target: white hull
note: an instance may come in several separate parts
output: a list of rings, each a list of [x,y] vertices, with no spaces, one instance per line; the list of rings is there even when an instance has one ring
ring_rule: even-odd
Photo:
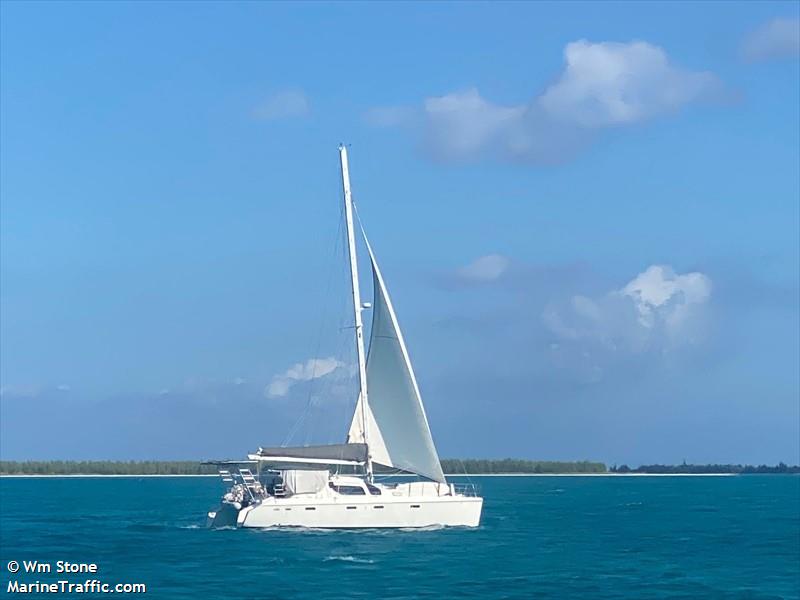
[[[483,499],[476,497],[448,496],[435,498],[428,497],[382,498],[335,498],[328,502],[318,500],[304,501],[300,498],[284,499],[269,498],[258,504],[245,507],[238,512],[237,526],[251,528],[282,527],[337,528],[417,528],[433,526],[462,526],[475,527],[479,525]]]
[[[476,495],[466,495],[475,488],[468,483],[460,489],[454,484],[430,482],[414,482],[390,484],[382,483],[370,484],[360,478],[352,476],[330,475],[328,471],[307,471],[284,470],[279,487],[272,487],[272,494],[253,479],[248,488],[242,484],[236,485],[224,496],[221,509],[209,514],[209,525],[213,527],[233,526],[251,528],[286,527],[334,528],[416,528],[434,526],[460,526],[475,527],[479,525],[483,501]]]

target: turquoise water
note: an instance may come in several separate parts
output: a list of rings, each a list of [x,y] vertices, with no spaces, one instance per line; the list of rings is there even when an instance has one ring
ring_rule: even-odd
[[[737,477],[476,477],[486,501],[481,528],[414,531],[205,530],[203,526],[205,512],[214,507],[222,488],[215,478],[1,479],[0,486],[0,581],[4,595],[10,578],[23,582],[65,579],[79,583],[87,576],[9,575],[6,564],[10,560],[95,562],[100,568],[96,578],[109,583],[146,583],[148,598],[283,598],[287,599],[350,598],[585,598],[692,598],[756,599],[800,598],[800,476],[741,476]]]

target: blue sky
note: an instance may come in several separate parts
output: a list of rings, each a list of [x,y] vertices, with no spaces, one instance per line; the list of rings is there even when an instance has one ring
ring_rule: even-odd
[[[339,237],[340,197],[337,144],[350,143],[354,194],[399,313],[441,455],[596,460],[611,462],[800,462],[799,300],[800,88],[797,3],[347,3],[3,3],[0,45],[1,344],[0,453],[5,458],[201,458],[239,455],[259,445],[283,442],[299,419],[292,443],[341,440],[354,399],[345,266]]]

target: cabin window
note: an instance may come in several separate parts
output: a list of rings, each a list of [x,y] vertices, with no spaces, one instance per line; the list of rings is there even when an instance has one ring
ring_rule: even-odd
[[[314,507],[305,507],[305,510],[309,511],[313,511],[317,509]]]
[[[378,505],[374,506],[374,509],[382,509],[385,507],[382,505]]]
[[[344,485],[335,485],[331,482],[330,486],[333,490],[340,494],[345,495],[366,495],[364,489],[358,486]]]
[[[381,490],[375,486],[368,483],[366,485],[371,495],[381,495]]]
[[[349,510],[354,510],[358,508],[355,506],[347,506],[346,509]]]
[[[420,505],[414,504],[413,504],[409,506],[413,509],[414,508],[420,508]]]

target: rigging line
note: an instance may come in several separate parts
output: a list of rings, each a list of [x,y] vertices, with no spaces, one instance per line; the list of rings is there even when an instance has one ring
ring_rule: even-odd
[[[469,475],[465,467],[465,465],[462,459],[458,458],[457,460],[461,466],[463,472],[466,477],[468,482],[471,486],[475,485]]]
[[[314,428],[314,422],[315,422],[313,418],[307,419],[307,423],[305,440],[303,445],[305,446],[309,445],[313,434]],[[312,408],[314,407],[314,399],[312,396],[309,402],[309,407]]]
[[[347,364],[349,377],[345,378],[346,383],[342,386],[348,397],[358,396],[353,387],[354,373],[353,368],[357,363],[356,350],[351,337],[339,335],[338,340],[337,355],[343,357]],[[341,424],[348,433],[345,437],[345,444],[348,438],[351,421],[350,414],[356,408],[348,402],[340,402],[340,407],[335,419],[331,418],[331,423]],[[338,312],[342,323],[350,320],[345,294],[341,297]],[[342,258],[340,272],[340,276],[344,282],[348,275],[347,272],[345,250],[343,244],[341,250]],[[341,439],[341,427],[336,438]],[[347,328],[339,328],[340,332]]]
[[[381,478],[379,479],[383,480],[400,475],[408,474],[408,472],[402,469],[396,468],[387,472],[380,473],[380,475],[376,475],[376,479]]]
[[[335,268],[329,260],[326,285],[323,297],[323,307],[321,311],[321,317],[318,329],[315,352],[312,358],[314,361],[312,369],[312,377],[309,384],[307,400],[303,411],[287,435],[282,445],[285,446],[290,442],[310,413],[313,406],[313,393],[316,386],[315,382],[316,378],[317,360],[320,348],[321,348],[322,334],[327,315],[325,307],[329,296]],[[341,237],[343,216],[343,208],[340,204],[339,213],[339,218],[337,221],[337,231],[334,240],[332,256],[336,259]]]
[[[333,443],[334,436],[337,443],[341,443],[341,427],[343,422],[342,413],[348,410],[347,403],[338,403],[338,397],[346,387],[347,378],[346,373],[338,373],[334,376],[325,378],[318,383],[323,390],[318,394],[332,399],[331,403],[324,405],[331,409],[325,413],[325,422],[327,426],[324,433],[328,443]],[[353,361],[350,353],[352,341],[340,335],[336,335],[335,339],[334,356],[344,362],[342,369],[346,369]],[[337,249],[337,266],[336,273],[337,281],[344,282],[347,261],[345,244],[338,244]],[[335,325],[341,325],[345,318],[347,294],[337,294],[334,315],[336,321]],[[345,329],[337,326],[334,330],[339,334]],[[317,403],[316,407],[322,412],[322,405]],[[339,236],[340,242],[345,236]]]

